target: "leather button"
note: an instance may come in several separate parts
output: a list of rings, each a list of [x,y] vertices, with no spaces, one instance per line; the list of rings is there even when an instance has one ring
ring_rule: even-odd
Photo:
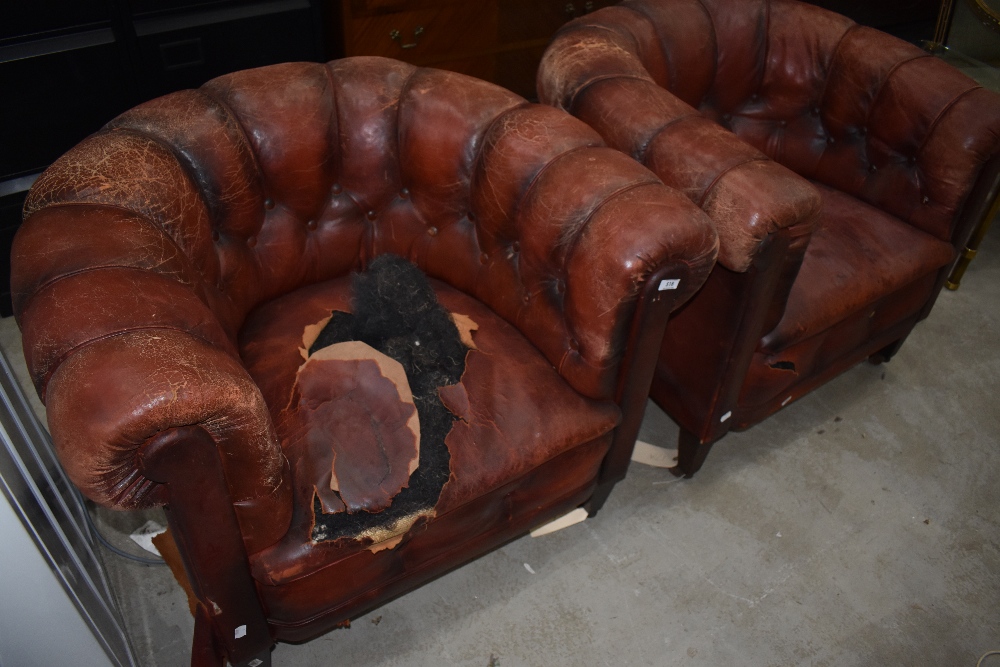
[[[469,211],[466,216],[469,221],[474,222],[476,219],[474,212]]]
[[[404,199],[408,198],[410,194],[410,192],[408,188],[403,188],[400,192],[400,197]]]
[[[917,160],[917,157],[915,156],[910,156],[908,159],[908,163],[911,164],[916,164]]]
[[[817,107],[813,107],[811,110],[811,114],[814,116],[818,116],[820,113],[820,109]]]
[[[437,227],[432,226],[430,227],[429,227],[427,231],[428,235],[432,236],[436,236],[438,232],[438,231]]]
[[[332,194],[336,195],[340,195],[341,194],[343,190],[341,185],[339,184],[334,184],[331,189]]]
[[[511,246],[511,250],[515,253],[519,252],[520,250],[520,246],[519,242],[515,241],[516,242],[513,242]]]
[[[366,215],[367,219],[370,220],[375,220],[377,216],[376,212],[373,210],[369,210]]]
[[[873,173],[877,172],[877,168],[876,165],[872,164],[870,165],[869,166],[869,172]]]
[[[835,142],[835,140],[833,136],[828,136],[827,139],[827,143],[830,144],[834,144]]]
[[[218,230],[213,230],[212,233],[212,240],[217,242],[220,238],[220,234],[219,234]]]
[[[928,196],[924,196],[922,199],[922,204],[926,205],[927,204],[929,203],[929,198]]]
[[[273,199],[269,198],[267,198],[264,202],[264,208],[267,210],[273,210],[275,206],[275,203]]]
[[[723,114],[722,119],[723,121],[727,122],[731,121],[732,117],[731,114],[726,113],[728,114]]]
[[[257,242],[257,238],[256,236],[252,236],[247,239],[247,243],[248,247],[253,248],[256,246]]]
[[[568,343],[570,349],[576,352],[580,351],[579,350],[579,345],[578,341],[574,339],[570,339]]]
[[[565,290],[565,285],[564,281],[560,279],[556,281],[556,292],[562,294]]]
[[[779,121],[779,126],[783,128],[786,127],[787,127],[787,120],[783,119]]]
[[[487,263],[489,258],[488,254],[484,252],[480,254],[480,260],[481,264],[485,264]]]
[[[317,228],[317,224],[316,220],[310,220],[306,223],[307,229],[311,230],[315,230]]]
[[[531,297],[527,294],[526,293],[523,297],[523,301],[526,305],[529,302],[530,298]]]

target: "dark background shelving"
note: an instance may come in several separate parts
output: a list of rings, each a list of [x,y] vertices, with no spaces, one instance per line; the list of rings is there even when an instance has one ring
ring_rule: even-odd
[[[34,178],[60,155],[121,112],[141,102],[180,89],[195,87],[223,73],[280,62],[300,60],[321,61],[338,55],[337,42],[325,31],[326,13],[320,0],[46,0],[28,3],[6,3],[0,11],[0,90],[5,98],[0,111],[0,315],[10,315],[9,259],[11,242],[21,219],[21,210],[27,190]]]

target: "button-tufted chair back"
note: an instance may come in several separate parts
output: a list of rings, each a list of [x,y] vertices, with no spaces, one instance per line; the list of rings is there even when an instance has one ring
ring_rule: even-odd
[[[142,475],[134,454],[148,438],[173,427],[202,423],[218,439],[235,474],[228,477],[242,522],[251,551],[281,535],[290,515],[283,458],[261,397],[238,360],[241,326],[254,307],[300,288],[360,270],[381,253],[396,253],[416,263],[425,273],[479,300],[524,334],[577,392],[593,399],[621,398],[619,372],[642,283],[659,265],[658,253],[694,267],[675,294],[680,304],[702,283],[713,261],[717,242],[706,218],[689,227],[665,228],[650,211],[697,210],[624,155],[603,146],[601,136],[575,118],[476,79],[381,58],[352,58],[326,64],[293,63],[226,75],[194,89],[148,102],[118,117],[54,163],[36,182],[25,205],[25,221],[14,243],[13,294],[31,378],[48,405],[56,445],[74,452],[63,459],[74,479],[94,500],[126,509],[164,502],[163,488]],[[75,388],[100,373],[111,386],[88,409]],[[143,397],[132,388],[149,379],[159,383]],[[129,403],[128,420],[105,408]],[[161,370],[182,359],[184,369]],[[202,394],[201,382],[218,385]],[[114,356],[127,353],[134,366]]]
[[[554,210],[545,182],[575,172],[582,193],[636,186],[631,177],[652,186],[656,179],[628,165],[617,175],[587,169],[594,153],[578,149],[601,146],[601,137],[580,122],[493,86],[483,86],[473,95],[457,93],[469,80],[388,60],[363,58],[323,64],[298,63],[236,73],[209,82],[204,87],[155,100],[126,113],[64,156],[40,178],[25,206],[25,216],[67,217],[69,204],[117,211],[97,224],[87,249],[66,250],[77,258],[39,257],[15,281],[15,310],[19,318],[41,286],[70,271],[90,270],[123,260],[148,272],[128,274],[132,289],[107,295],[109,299],[129,299],[137,280],[178,281],[194,289],[182,291],[164,281],[171,298],[188,301],[208,340],[235,342],[243,318],[257,304],[300,287],[347,273],[385,251],[408,257],[430,275],[480,299],[508,321],[518,324],[576,389],[593,397],[609,397],[622,349],[607,349],[608,329],[620,324],[613,299],[596,268],[574,267],[587,253],[573,253],[578,237],[562,225],[585,202],[562,200]],[[28,350],[31,371],[40,392],[65,349]],[[131,327],[141,327],[151,314],[138,303]],[[565,151],[557,167],[540,175],[542,165]],[[39,224],[37,234],[60,235],[60,228]],[[169,233],[168,239],[146,228],[150,220]],[[573,269],[579,276],[568,290],[565,275]],[[222,331],[214,331],[208,309],[220,320]],[[151,245],[140,254],[129,251],[137,242]],[[54,325],[49,319],[28,324],[42,328]],[[378,94],[371,94],[372,80],[380,83]],[[556,145],[538,139],[559,136]],[[22,237],[22,248],[35,243]]]
[[[654,82],[791,170],[876,206],[943,240],[951,240],[959,214],[977,173],[996,148],[996,128],[985,132],[969,131],[995,117],[982,109],[997,110],[997,98],[970,79],[955,76],[953,68],[919,48],[834,13],[794,0],[677,0],[668,3],[629,0],[601,12],[601,40],[634,57],[634,69],[626,74]],[[574,70],[590,69],[603,58],[596,50],[587,64],[585,54]],[[963,151],[950,150],[961,143]]]
[[[811,4],[794,0],[627,0],[566,24],[549,45],[538,72],[539,99],[567,110],[592,125],[608,143],[653,169],[667,184],[680,189],[712,217],[720,236],[719,264],[702,291],[668,327],[652,395],[681,425],[681,468],[692,475],[712,443],[730,429],[749,426],[866,357],[887,361],[915,323],[928,315],[951,263],[1000,190],[1000,98],[937,58],[912,45]],[[705,333],[701,341],[685,339],[683,332],[695,328]]]

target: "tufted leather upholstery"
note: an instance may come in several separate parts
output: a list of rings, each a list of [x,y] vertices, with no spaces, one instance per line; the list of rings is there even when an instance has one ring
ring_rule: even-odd
[[[713,265],[718,245],[711,223],[696,207],[569,115],[468,77],[377,58],[354,58],[323,64],[295,63],[241,72],[139,106],[117,118],[56,162],[32,188],[12,254],[14,302],[30,373],[46,404],[56,449],[76,485],[100,504],[127,509],[167,503],[196,592],[206,609],[229,594],[250,563],[274,604],[282,600],[284,631],[269,621],[269,635],[302,640],[401,591],[591,497],[593,510],[622,475],[638,427],[651,374],[640,361],[654,358],[667,313],[699,288]],[[542,377],[553,399],[548,449],[526,444],[546,432],[533,427],[519,453],[475,461],[460,449],[452,456],[452,477],[468,483],[450,488],[450,517],[420,528],[429,538],[380,553],[326,550],[302,566],[287,536],[308,534],[309,501],[293,501],[295,480],[274,421],[288,399],[276,389],[301,362],[296,347],[317,303],[327,310],[342,302],[346,276],[387,251],[407,257],[435,280],[441,301],[473,312],[500,337],[489,365],[470,362],[466,380],[475,417],[493,424],[484,437],[512,447],[502,423],[524,430],[517,404],[490,382],[515,382],[521,366]],[[211,516],[185,524],[202,468],[192,466],[204,431],[219,453],[225,486]],[[362,560],[370,577],[339,599],[302,579],[313,570],[336,578]],[[243,555],[244,565],[216,571],[200,557],[215,540]],[[208,622],[232,662],[257,656],[235,646],[221,619]],[[451,557],[420,557],[422,545],[458,529],[466,532],[446,540]],[[656,292],[659,278],[680,278],[678,290]],[[515,492],[533,498],[523,511],[510,512]],[[284,538],[283,551],[269,560],[260,554]],[[299,594],[280,587],[282,577],[304,587]],[[274,331],[276,313],[297,325]],[[234,511],[233,540],[224,527]],[[195,475],[168,473],[171,464]]]
[[[997,191],[1000,98],[919,48],[825,10],[794,0],[629,0],[567,24],[549,46],[538,75],[539,98],[584,119],[608,141],[655,171],[669,185],[682,189],[712,217],[720,234],[720,263],[705,289],[669,327],[653,394],[682,424],[682,439],[702,445],[700,452],[729,429],[749,426],[838,372],[889,345],[895,349],[916,321],[926,316],[940,288],[944,271]],[[683,327],[702,326],[716,343],[684,342],[678,331]]]

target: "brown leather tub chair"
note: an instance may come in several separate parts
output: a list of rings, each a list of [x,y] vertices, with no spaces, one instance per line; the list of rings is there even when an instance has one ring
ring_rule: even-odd
[[[267,665],[273,640],[306,641],[581,504],[595,511],[627,467],[668,313],[702,284],[714,262],[718,242],[709,217],[575,118],[475,79],[380,58],[355,58],[323,64],[297,63],[239,72],[134,108],[76,147],[41,176],[29,196],[13,253],[15,304],[30,372],[44,401],[57,452],[75,483],[95,502],[123,510],[163,504],[198,600],[193,664]],[[353,318],[355,273],[389,252],[409,259],[425,273],[461,350],[462,373],[420,388],[408,372],[425,361],[404,364],[340,336],[338,344],[314,352],[323,324]],[[445,424],[436,441],[424,430]]]
[[[719,263],[702,290],[670,321],[650,394],[680,426],[678,472],[690,477],[700,468],[712,444],[728,432],[749,427],[864,359],[889,360],[917,322],[928,315],[956,253],[997,194],[1000,98],[919,48],[820,8],[793,0],[629,0],[567,24],[547,50],[538,75],[539,98],[587,121],[612,146],[625,151],[698,203],[714,220],[720,237]]]

